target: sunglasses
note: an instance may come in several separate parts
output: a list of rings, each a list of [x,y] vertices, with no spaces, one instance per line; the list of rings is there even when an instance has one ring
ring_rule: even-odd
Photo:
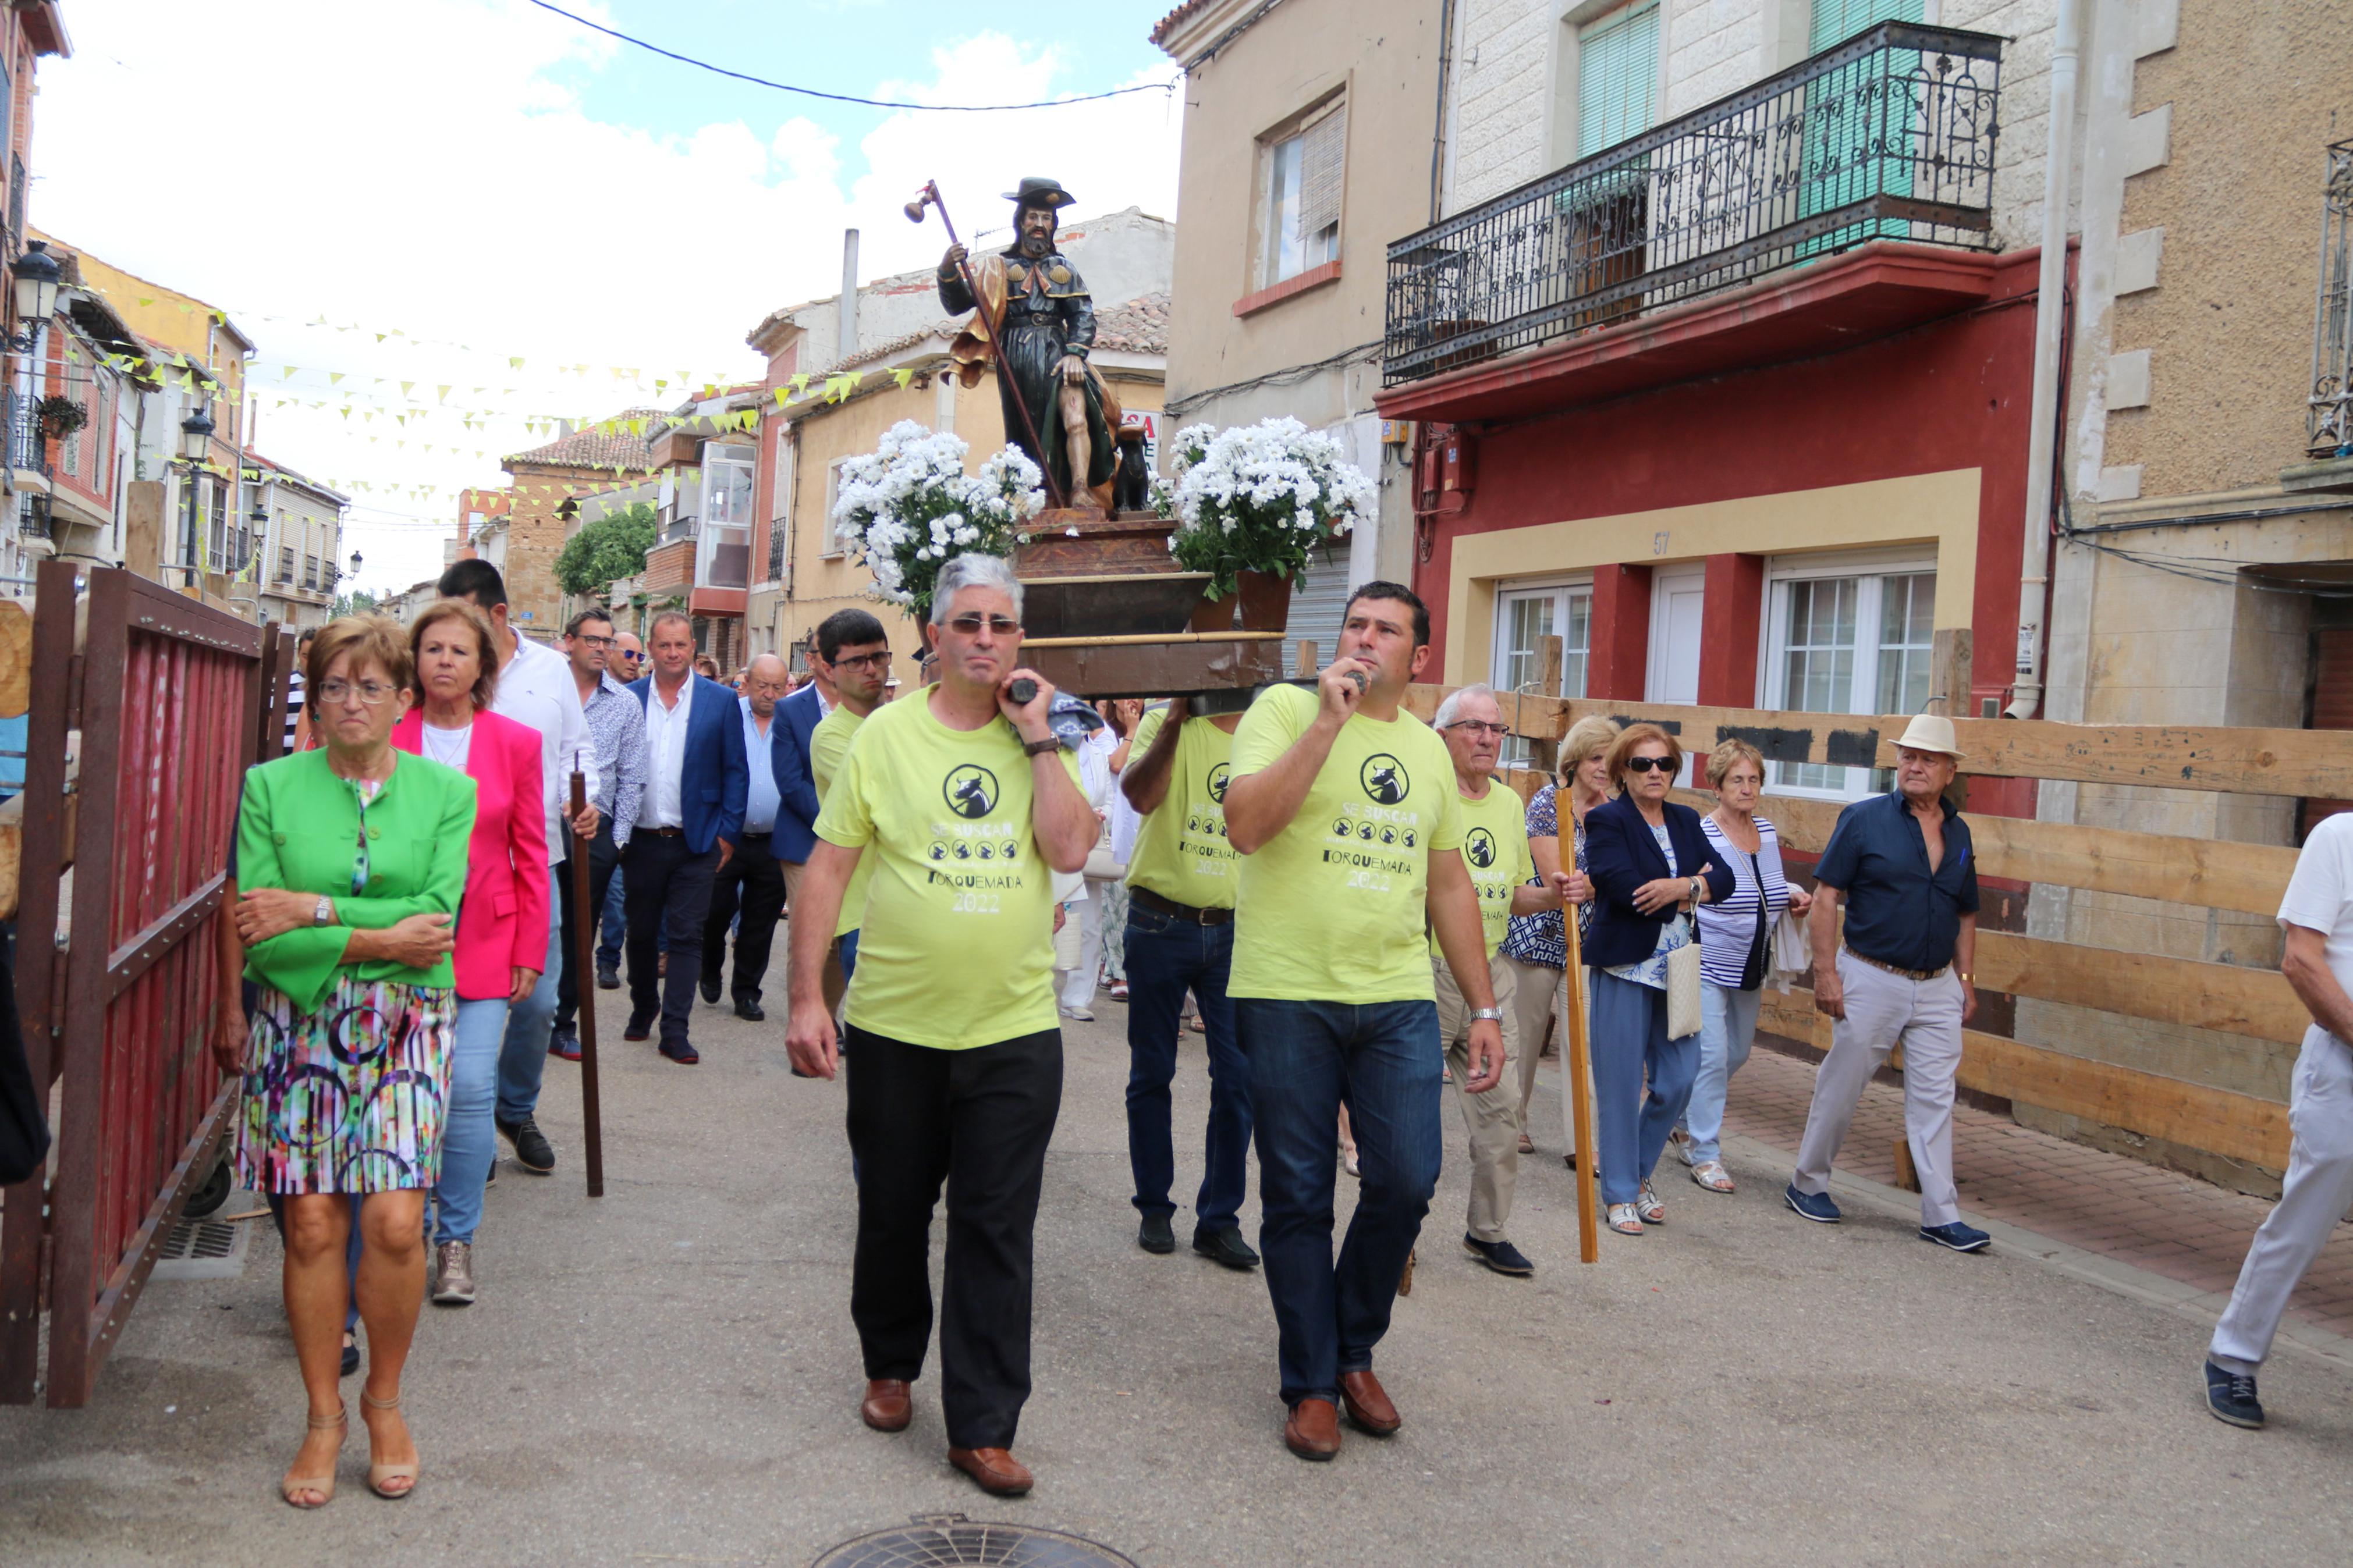
[[[1672,773],[1679,764],[1671,758],[1657,758],[1636,756],[1628,758],[1624,765],[1628,771],[1637,773],[1646,773],[1652,771]]]
[[[1019,632],[1022,626],[1018,619],[1004,616],[984,616],[977,615],[963,615],[952,618],[947,624],[952,630],[964,637],[976,637],[985,626],[994,634],[1000,637],[1008,637]]]

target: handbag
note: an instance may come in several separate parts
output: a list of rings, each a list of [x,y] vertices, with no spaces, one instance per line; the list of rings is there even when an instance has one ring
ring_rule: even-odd
[[[1702,972],[1700,945],[1694,940],[1666,954],[1667,1037],[1678,1040],[1699,1033],[1702,1026]]]

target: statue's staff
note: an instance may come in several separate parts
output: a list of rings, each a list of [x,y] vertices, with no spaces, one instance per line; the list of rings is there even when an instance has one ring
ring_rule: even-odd
[[[1012,375],[997,331],[967,258],[960,257],[956,264],[964,285],[974,302],[995,359],[997,374],[1009,394],[1030,447],[1039,455],[1043,481],[1051,505],[1058,510],[1067,505],[1016,377]],[[922,224],[926,206],[937,207],[952,245],[963,248],[934,181],[927,181],[916,198],[904,205],[903,211],[911,223]]]

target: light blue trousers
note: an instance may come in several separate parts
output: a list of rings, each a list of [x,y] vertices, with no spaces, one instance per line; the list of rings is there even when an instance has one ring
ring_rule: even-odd
[[[504,998],[458,1001],[439,1181],[434,1194],[433,1245],[453,1241],[471,1243],[480,1222],[486,1183],[497,1152],[493,1110],[497,1097],[501,1046],[507,1028],[509,1004]]]
[[[1693,1165],[1720,1160],[1719,1142],[1730,1078],[1748,1058],[1761,1007],[1761,990],[1738,990],[1703,981],[1699,1063],[1683,1123],[1690,1138],[1689,1155]]]
[[[536,986],[525,1002],[510,1009],[497,1074],[496,1092],[498,1119],[512,1125],[533,1116],[544,1069],[564,959],[560,921],[552,916],[559,907],[556,877],[569,868],[561,862],[549,868],[548,905],[551,914],[545,964]]]

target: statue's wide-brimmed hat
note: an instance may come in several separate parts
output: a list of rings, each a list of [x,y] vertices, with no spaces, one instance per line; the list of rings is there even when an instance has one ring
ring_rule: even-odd
[[[1940,715],[1922,714],[1912,718],[1905,732],[1897,741],[1897,747],[1940,753],[1957,760],[1964,759],[1967,754],[1957,748],[1955,728],[1950,719]]]
[[[1041,207],[1053,210],[1074,204],[1077,199],[1063,188],[1057,180],[1048,177],[1029,176],[1021,179],[1017,191],[1004,194],[1004,198],[1015,202],[1018,207]]]

